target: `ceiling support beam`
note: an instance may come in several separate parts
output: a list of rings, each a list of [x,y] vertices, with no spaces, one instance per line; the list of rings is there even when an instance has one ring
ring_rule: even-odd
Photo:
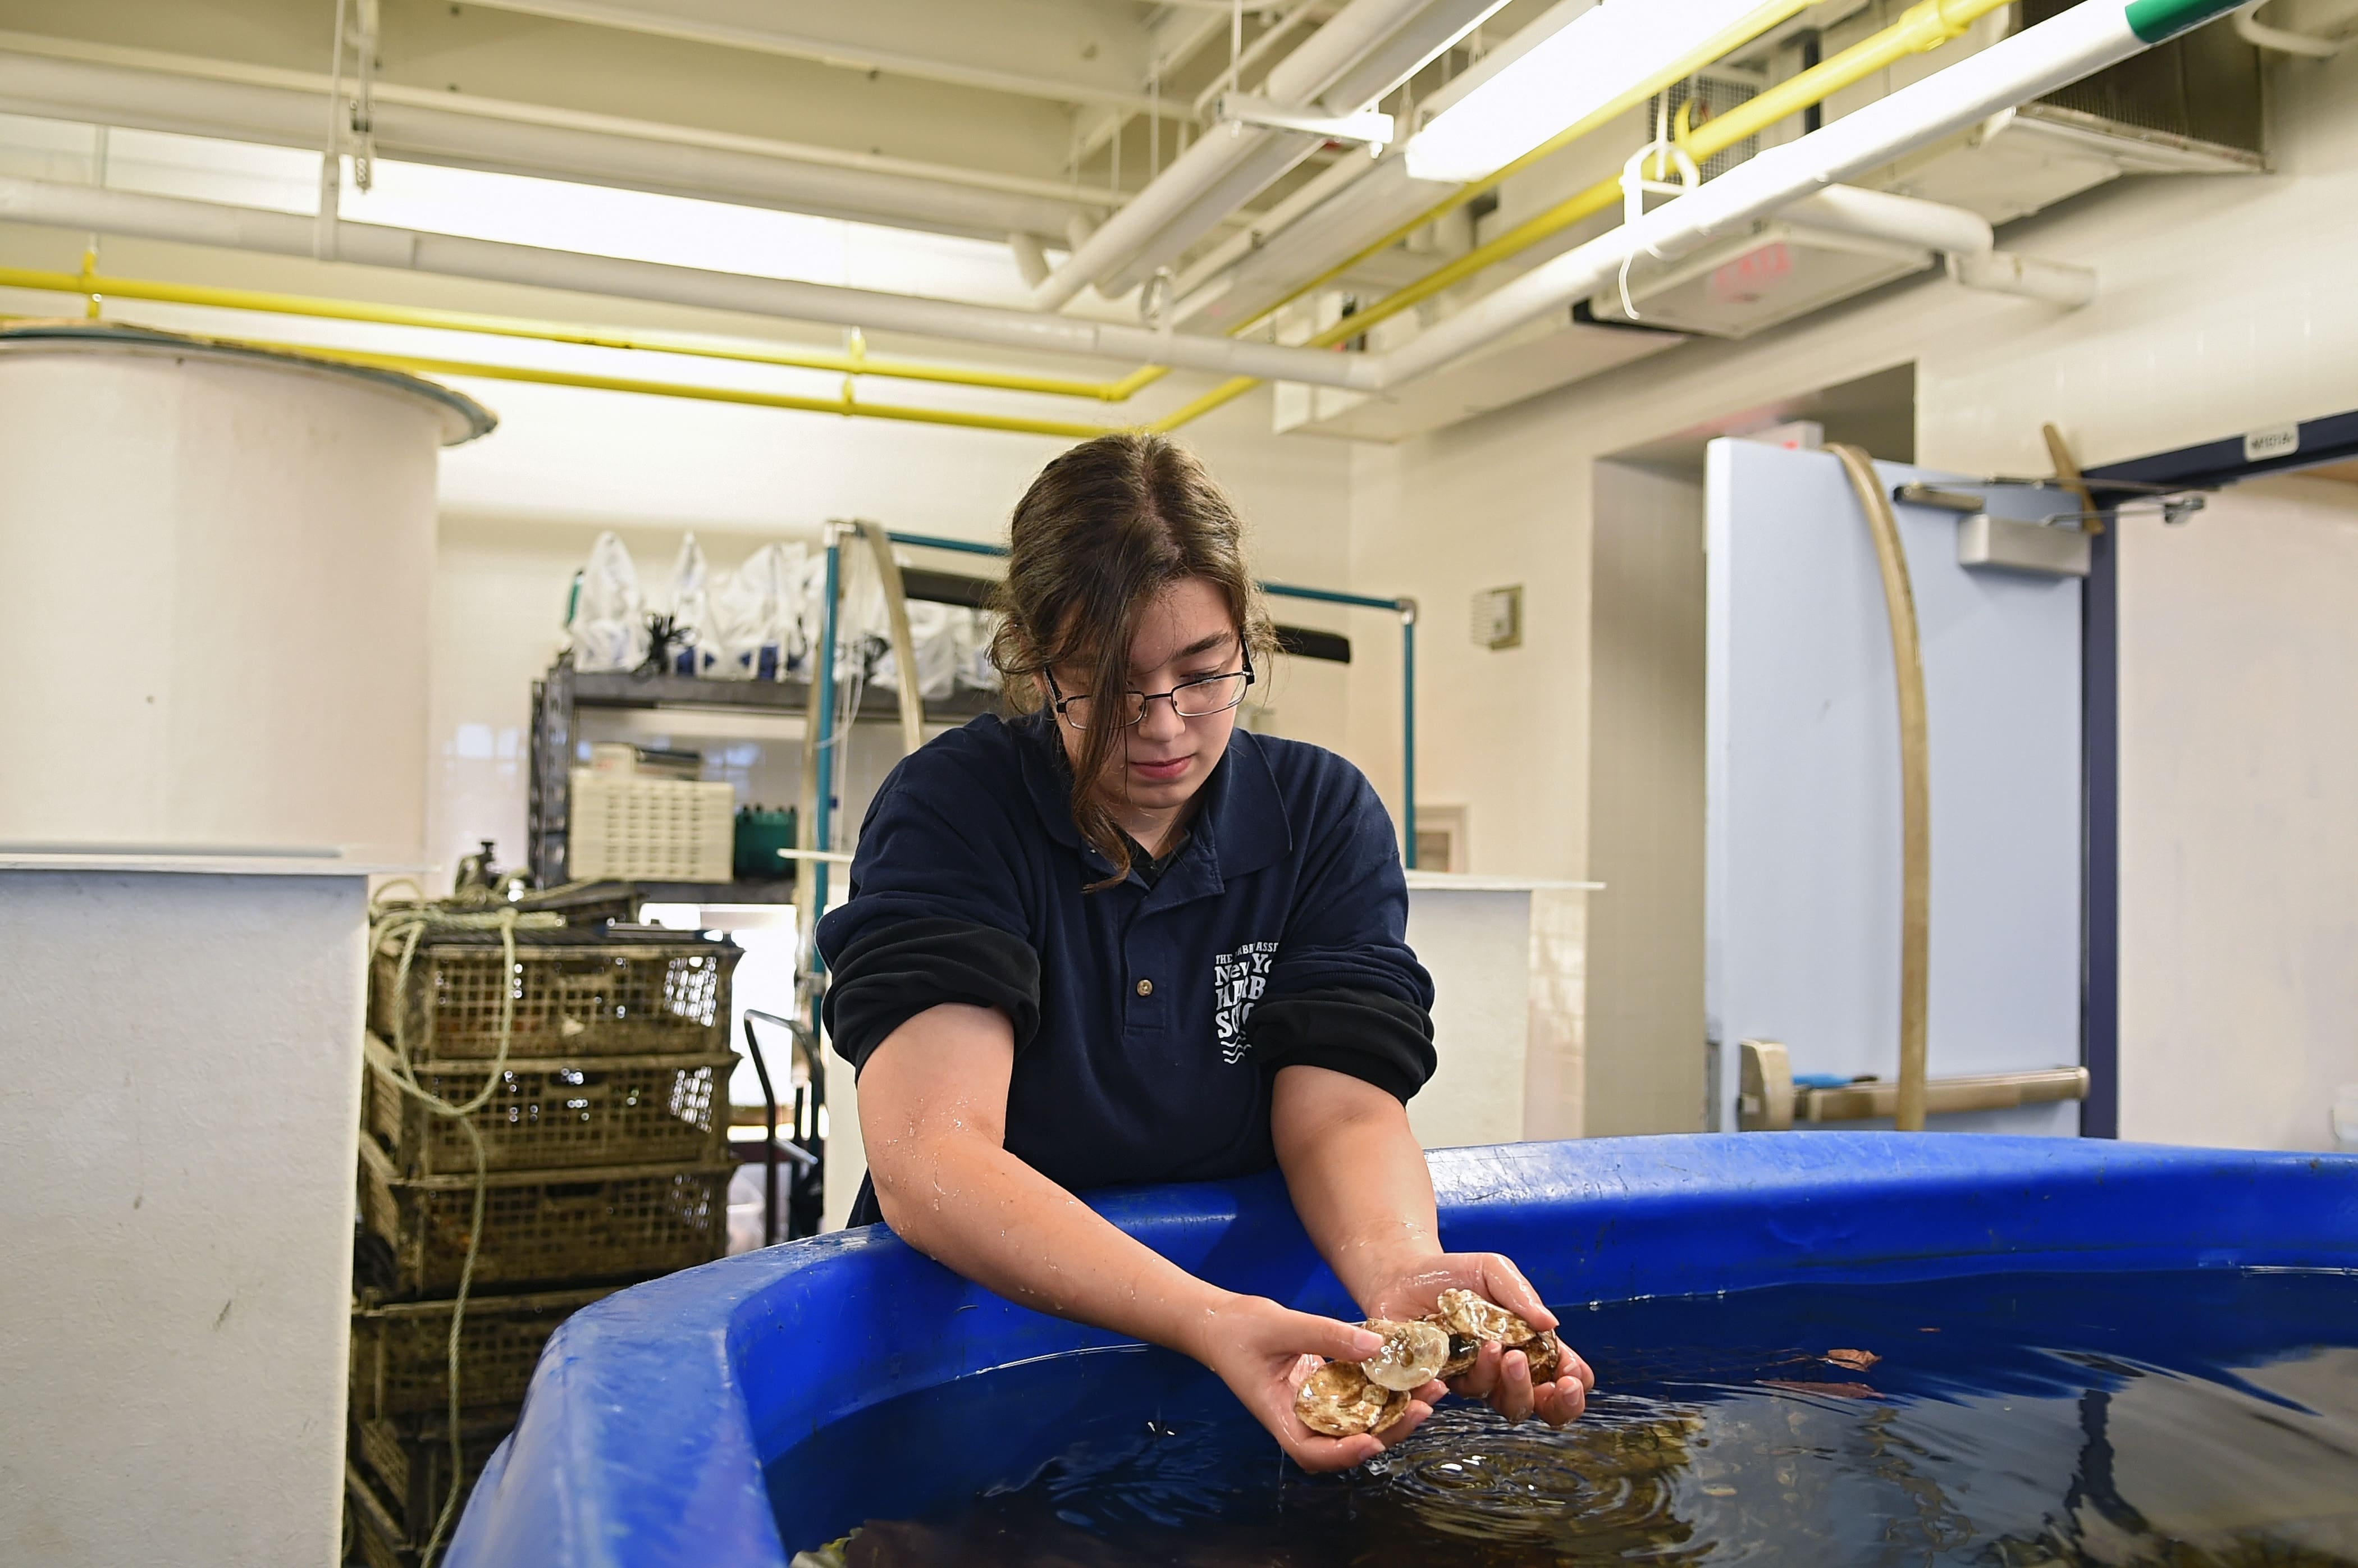
[[[1133,114],[1146,112],[1147,96],[1128,84],[1130,72],[1120,68],[1060,74],[990,63],[982,51],[924,53],[905,47],[908,40],[925,37],[925,29],[883,17],[860,17],[861,7],[823,7],[827,15],[807,20],[834,22],[832,30],[789,29],[755,12],[756,20],[740,20],[719,14],[732,8],[710,4],[631,4],[610,0],[468,0],[471,5],[552,20],[789,58],[849,69],[1063,103],[1107,106]],[[998,13],[991,25],[1004,27],[1008,17]]]
[[[1054,181],[378,82],[373,88],[374,143],[381,157],[666,193],[998,239],[1013,231],[1061,234],[1073,215],[1101,215],[1118,198]],[[305,148],[321,146],[330,84],[325,76],[16,34],[0,34],[0,111]]]

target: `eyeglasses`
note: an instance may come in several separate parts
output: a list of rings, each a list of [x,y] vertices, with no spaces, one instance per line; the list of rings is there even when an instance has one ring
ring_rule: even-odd
[[[1121,693],[1124,706],[1117,721],[1120,727],[1135,726],[1142,718],[1148,703],[1168,698],[1175,714],[1182,719],[1207,717],[1238,707],[1255,676],[1248,655],[1240,671],[1199,677],[1178,684],[1165,693],[1145,694],[1134,690]],[[1087,730],[1094,697],[1085,694],[1065,697],[1049,670],[1046,676],[1054,697],[1053,708],[1065,723],[1076,730]]]

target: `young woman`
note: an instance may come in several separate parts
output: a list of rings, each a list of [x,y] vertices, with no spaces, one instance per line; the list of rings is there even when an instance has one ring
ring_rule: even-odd
[[[1507,1258],[1440,1249],[1433,1187],[1403,1104],[1433,1074],[1429,979],[1404,941],[1406,889],[1390,822],[1363,774],[1332,752],[1238,730],[1235,711],[1275,648],[1234,509],[1193,455],[1156,436],[1122,433],[1088,441],[1049,463],[1016,508],[994,658],[1019,719],[979,719],[905,758],[882,787],[863,823],[848,903],[821,921],[817,940],[834,977],[825,1007],[835,1048],[856,1066],[870,1175],[850,1221],[883,1221],[913,1247],[1012,1301],[1184,1352],[1214,1371],[1305,1468],[1358,1465],[1414,1428],[1444,1390],[1429,1383],[1382,1434],[1331,1439],[1305,1429],[1292,1404],[1309,1357],[1363,1359],[1381,1343],[1361,1328],[1211,1287],[1118,1231],[1072,1195],[1110,1184],[1213,1179],[1280,1167],[1309,1237],[1369,1318],[1421,1315],[1444,1288],[1466,1286],[1543,1327],[1555,1320]],[[1523,1354],[1489,1347],[1456,1390],[1560,1425],[1580,1414],[1594,1377],[1575,1355],[1557,1381],[1534,1386]]]

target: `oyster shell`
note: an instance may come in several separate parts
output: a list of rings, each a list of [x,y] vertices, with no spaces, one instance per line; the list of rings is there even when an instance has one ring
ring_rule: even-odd
[[[1435,1310],[1427,1319],[1449,1331],[1450,1354],[1438,1376],[1455,1377],[1473,1368],[1482,1343],[1497,1343],[1504,1349],[1519,1349],[1526,1355],[1533,1384],[1553,1381],[1563,1363],[1562,1346],[1551,1331],[1537,1329],[1520,1317],[1466,1289],[1453,1289],[1441,1292]]]
[[[1384,1337],[1385,1345],[1378,1354],[1357,1364],[1368,1380],[1388,1390],[1411,1391],[1433,1379],[1450,1358],[1451,1337],[1445,1328],[1422,1319],[1401,1322],[1371,1319],[1362,1326]]]
[[[1371,1382],[1357,1364],[1338,1361],[1324,1364],[1296,1390],[1296,1413],[1310,1430],[1338,1438],[1379,1431],[1406,1414],[1409,1395]]]

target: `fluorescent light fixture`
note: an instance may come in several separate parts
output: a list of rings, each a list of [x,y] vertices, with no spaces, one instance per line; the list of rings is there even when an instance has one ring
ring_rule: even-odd
[[[1522,51],[1439,115],[1405,146],[1406,171],[1417,179],[1460,182],[1481,178],[1635,92],[1651,92],[1650,84],[1702,46],[1762,8],[1762,0],[1609,0],[1581,10],[1581,0],[1572,0],[1530,24],[1542,28],[1558,16],[1571,13],[1552,32]]]

